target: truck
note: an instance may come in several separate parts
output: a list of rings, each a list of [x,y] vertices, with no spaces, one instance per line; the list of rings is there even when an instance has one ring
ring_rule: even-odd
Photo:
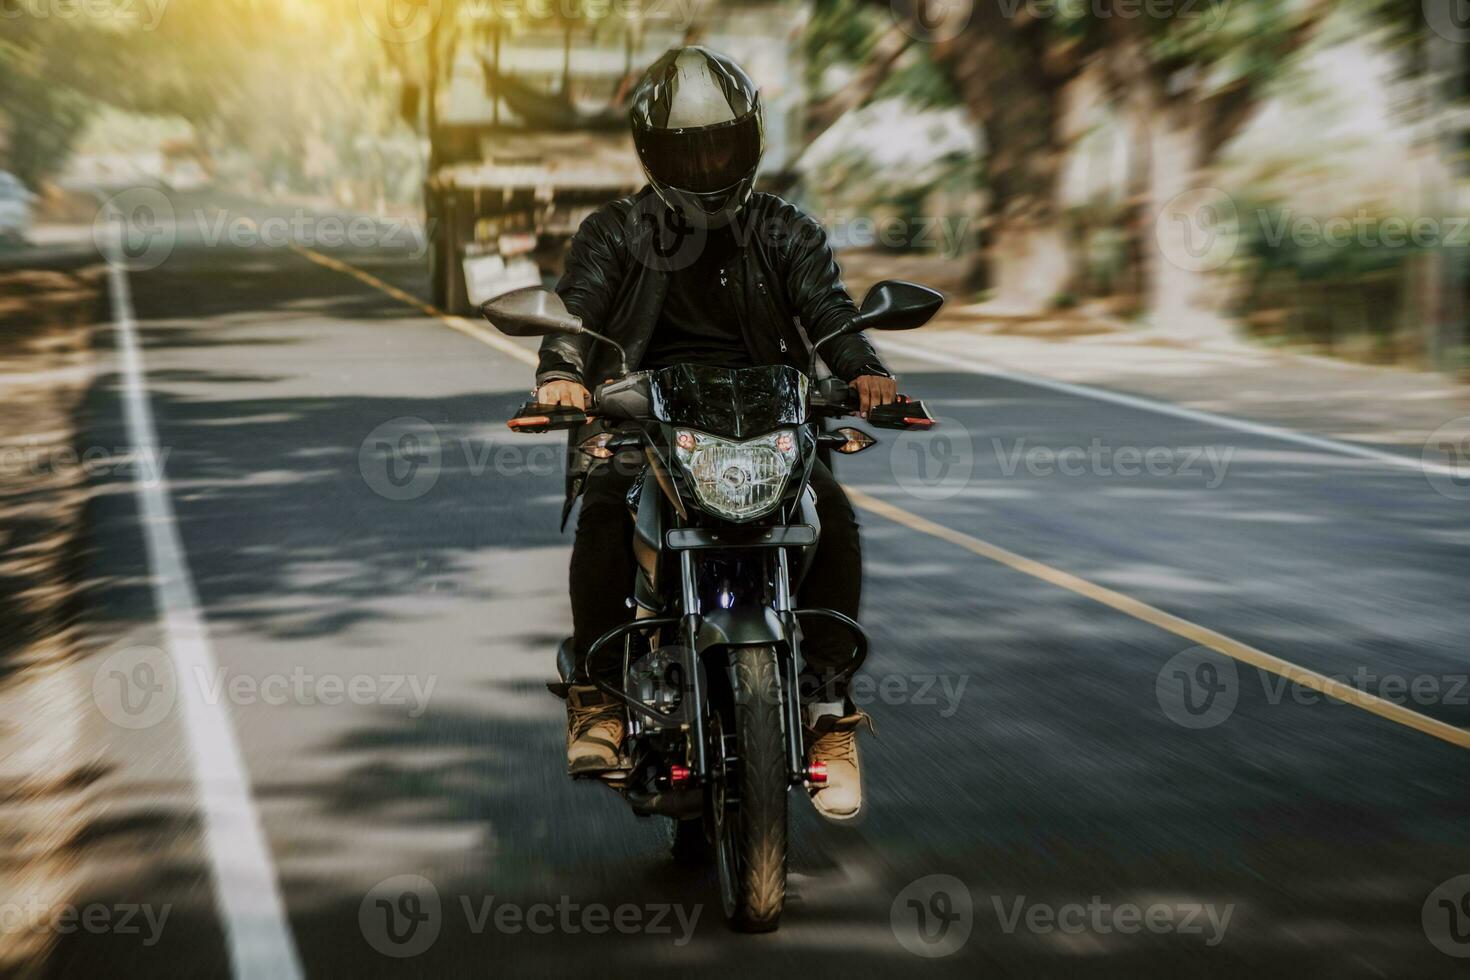
[[[628,131],[627,100],[645,67],[670,47],[699,42],[736,58],[761,87],[767,147],[760,178],[768,186],[789,182],[803,117],[801,31],[807,18],[807,4],[785,0],[730,2],[685,8],[666,0],[650,0],[641,6],[612,4],[600,15],[528,17],[529,4],[512,20],[494,3],[487,7],[466,0],[426,39],[424,84],[405,93],[426,123],[429,150],[424,191],[432,303],[447,312],[466,314],[488,299],[558,274],[567,242],[587,215],[611,199],[634,192],[646,182]]]

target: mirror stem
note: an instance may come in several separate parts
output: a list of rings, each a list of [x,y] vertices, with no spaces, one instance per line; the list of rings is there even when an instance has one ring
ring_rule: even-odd
[[[596,340],[609,344],[617,351],[620,361],[621,374],[626,375],[630,372],[626,352],[622,345],[608,337],[584,326],[582,332]]]
[[[837,337],[842,335],[848,331],[848,327],[844,326],[832,331],[815,342],[812,346],[812,354],[808,372],[808,376],[813,377],[815,376],[819,354],[818,353],[820,347],[827,342]]]

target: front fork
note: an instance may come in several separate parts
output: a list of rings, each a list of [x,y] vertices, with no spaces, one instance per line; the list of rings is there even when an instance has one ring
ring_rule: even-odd
[[[792,601],[788,553],[785,548],[777,548],[773,578],[775,588],[774,609],[783,627],[786,643],[776,645],[777,655],[782,667],[784,693],[783,710],[788,759],[788,773],[792,782],[799,783],[808,777],[802,740],[801,708],[799,677],[802,661],[800,649],[801,636]],[[699,663],[698,638],[701,605],[699,597],[698,577],[692,549],[681,552],[682,595],[685,613],[682,626],[688,658],[687,672],[690,679],[690,695],[696,708],[691,714],[694,745],[694,769],[701,781],[708,779],[707,741],[704,706],[706,699]]]
[[[706,782],[708,777],[707,756],[707,742],[704,706],[706,699],[699,663],[698,638],[701,606],[698,593],[698,579],[692,549],[680,552],[682,598],[684,614],[681,625],[685,640],[686,672],[690,686],[689,692],[694,708],[690,713],[694,745],[694,773],[700,782]]]

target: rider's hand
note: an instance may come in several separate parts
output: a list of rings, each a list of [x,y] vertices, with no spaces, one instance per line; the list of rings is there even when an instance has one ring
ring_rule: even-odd
[[[857,390],[860,400],[860,414],[865,418],[871,409],[899,401],[896,378],[873,375],[864,375],[856,378],[850,383],[851,387]]]
[[[590,394],[587,388],[578,382],[563,380],[552,380],[537,389],[535,395],[537,403],[545,405],[574,407],[585,411],[589,404]]]

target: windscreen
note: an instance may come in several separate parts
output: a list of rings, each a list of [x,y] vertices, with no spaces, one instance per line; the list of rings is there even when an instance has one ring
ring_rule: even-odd
[[[656,370],[651,378],[653,416],[662,421],[732,438],[750,438],[786,425],[800,424],[806,420],[808,378],[796,369],[786,365],[733,369],[683,364]]]

